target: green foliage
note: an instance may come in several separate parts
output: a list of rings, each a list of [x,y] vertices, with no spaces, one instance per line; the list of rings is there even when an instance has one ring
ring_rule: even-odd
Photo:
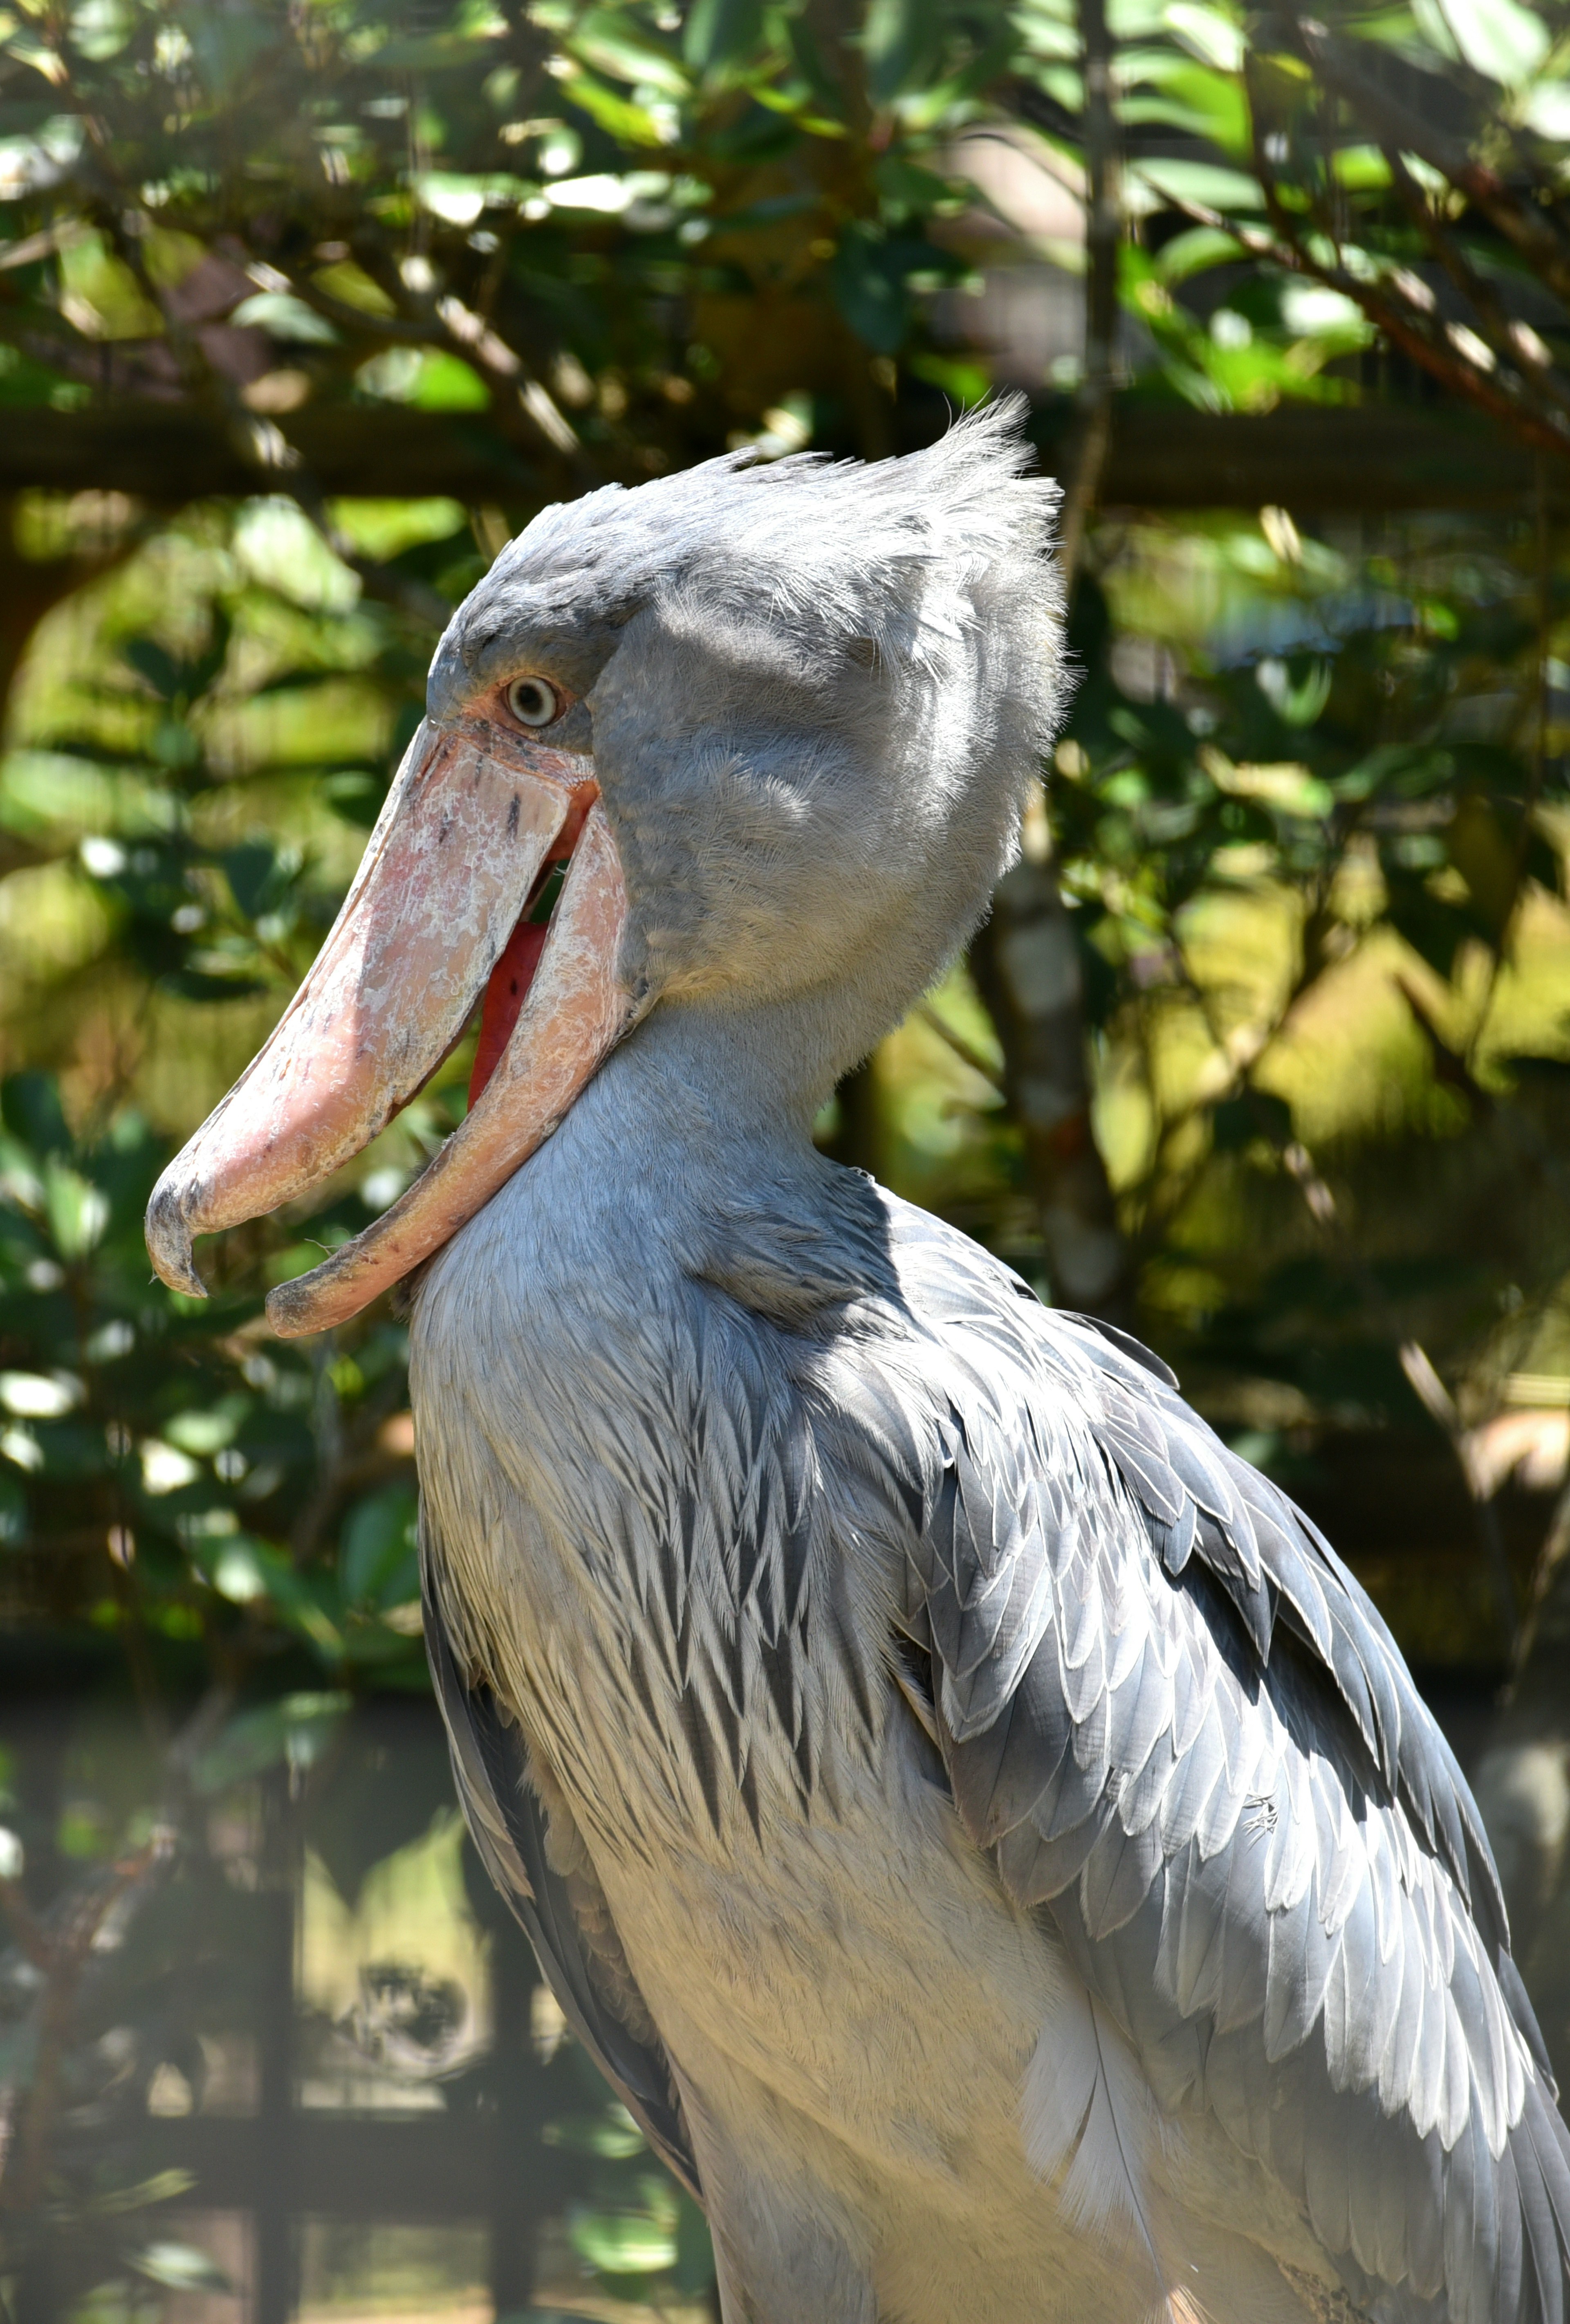
[[[955,299],[985,263],[1083,261],[987,206],[964,133],[985,130],[1079,186],[1088,156],[1073,0],[987,9],[933,0],[401,6],[32,2],[0,31],[0,401],[50,440],[107,446],[92,493],[32,493],[13,507],[5,668],[29,632],[0,779],[0,1600],[17,1621],[116,1646],[153,1710],[207,1686],[210,1715],[162,1757],[92,1767],[44,1822],[0,1792],[26,1843],[86,1891],[166,1812],[187,1839],[117,1960],[139,2104],[164,2063],[199,2087],[203,2034],[232,2024],[245,1977],[234,1883],[188,1835],[286,1794],[304,1803],[310,1849],[345,1901],[431,1821],[446,1777],[379,1787],[357,1721],[424,1680],[404,1331],[387,1310],[304,1346],[267,1336],[261,1298],[392,1201],[462,1112],[465,1050],[317,1204],[205,1245],[213,1296],[196,1304],[150,1280],[141,1213],[157,1173],[259,1045],[330,925],[415,720],[440,622],[543,500],[659,474],[734,445],[879,454],[926,439],[993,381]],[[1080,943],[1100,1139],[1137,1262],[1143,1321],[1240,1447],[1311,1490],[1336,1432],[1439,1448],[1397,1351],[1429,1348],[1470,1421],[1501,1409],[1512,1382],[1569,1375],[1566,603],[1547,484],[1529,528],[1389,527],[1372,545],[1288,515],[1104,524],[1092,536],[1072,617],[1081,682],[1033,847],[1052,846]],[[1250,419],[1294,401],[1333,410],[1409,387],[1412,364],[1554,449],[1567,287],[1512,237],[1522,203],[1558,214],[1570,116],[1559,29],[1520,0],[1244,19],[1206,0],[1116,0],[1121,393]],[[1040,1277],[1044,1255],[1022,1134],[998,1094],[1009,1067],[974,990],[958,974],[877,1058],[865,1154]],[[615,2297],[700,2292],[712,2273],[703,2226],[569,2047],[550,2062],[543,2144],[573,2172],[572,2249]],[[127,2181],[72,2200],[104,2282],[216,2289],[155,2209],[184,2187]],[[1482,1654],[1473,1559],[1423,1639],[1459,1660]],[[152,509],[126,493],[118,439],[170,413]],[[0,2080],[32,2088],[38,2016],[25,1995],[0,2007]],[[1417,152],[1378,110],[1380,90],[1449,125],[1446,151]],[[1057,444],[1080,366],[1064,356],[1035,398],[1042,441]],[[99,2103],[107,2001],[71,2066]],[[452,2106],[492,2104],[490,2064],[443,2087]],[[1465,189],[1481,155],[1506,189],[1494,208]],[[363,456],[363,492],[332,499],[320,482]]]
[[[382,1682],[423,1683],[423,1666],[407,1625],[390,1627],[417,1596],[407,1450],[379,1452],[378,1434],[405,1403],[403,1333],[389,1320],[305,1351],[257,1337],[261,1286],[242,1289],[221,1275],[206,1305],[149,1280],[141,1213],[170,1149],[129,1111],[87,1146],[70,1139],[52,1081],[23,1073],[0,1088],[0,1392],[7,1555],[30,1567],[55,1611],[164,1645],[179,1662],[196,1647],[234,1676],[288,1646],[333,1674],[374,1670]],[[273,1720],[297,1757],[319,1697],[289,1697],[269,1710],[251,1743],[232,1738],[225,1749],[273,1750]],[[309,1222],[317,1237],[347,1232],[353,1197]]]
[[[1104,1058],[1104,1129],[1141,1265],[1148,1326],[1182,1358],[1191,1386],[1248,1403],[1240,1380],[1290,1382],[1299,1424],[1417,1426],[1419,1411],[1396,1358],[1405,1342],[1429,1346],[1475,1415],[1489,1411],[1510,1374],[1556,1370],[1564,1339],[1570,1268],[1563,1077],[1554,1067],[1570,1033],[1562,997],[1570,960],[1564,706],[1543,688],[1566,611],[1564,586],[1431,520],[1409,529],[1402,555],[1361,559],[1300,537],[1279,510],[1261,523],[1133,529],[1107,540],[1099,579],[1082,586],[1074,628],[1086,674],[1056,758],[1051,809]],[[1279,1463],[1283,1444],[1244,1427],[1253,1458]]]
[[[920,293],[967,269],[923,230],[957,206],[941,143],[1014,53],[1006,19],[982,12],[872,0],[862,23],[747,0],[696,0],[678,24],[656,5],[458,7],[418,18],[381,0],[349,0],[301,15],[277,0],[237,16],[128,0],[109,15],[48,11],[27,18],[3,44],[13,136],[0,152],[0,230],[10,238],[0,334],[9,394],[75,413],[129,393],[183,398],[204,429],[219,412],[230,456],[321,516],[308,472],[321,429],[355,410],[482,413],[499,446],[498,492],[524,501],[565,464],[638,477],[691,456],[703,438],[751,426],[792,386],[823,396],[831,433],[855,438],[868,358],[900,352],[916,323]],[[710,333],[730,340],[748,297],[773,309],[791,377],[712,376]]]

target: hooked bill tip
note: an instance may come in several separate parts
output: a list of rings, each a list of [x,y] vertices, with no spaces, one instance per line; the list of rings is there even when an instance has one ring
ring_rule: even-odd
[[[145,1241],[157,1275],[169,1287],[194,1297],[206,1298],[207,1289],[193,1264],[191,1238],[179,1190],[166,1178],[160,1181],[149,1203],[144,1226]]]
[[[268,1323],[276,1335],[281,1338],[302,1337],[326,1326],[312,1318],[310,1290],[305,1287],[311,1281],[309,1277],[299,1281],[290,1280],[276,1286],[268,1294],[265,1307]]]

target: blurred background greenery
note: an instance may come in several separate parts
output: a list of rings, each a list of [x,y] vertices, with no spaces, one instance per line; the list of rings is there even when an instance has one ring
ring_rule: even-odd
[[[879,457],[920,445],[996,387],[1024,389],[1043,465],[1062,478],[1079,693],[990,925],[825,1114],[822,1142],[978,1235],[1056,1300],[1131,1323],[1169,1357],[1214,1425],[1305,1500],[1372,1589],[1477,1779],[1550,2045],[1570,2067],[1570,9],[1515,0],[1338,0],[1315,15],[1196,0],[9,0],[0,25],[0,2315],[207,2324],[381,2317],[695,2319],[713,2312],[706,2235],[576,2052],[458,1830],[420,1652],[404,1330],[386,1310],[304,1344],[270,1339],[260,1300],[390,1204],[463,1112],[466,1049],[320,1200],[209,1245],[206,1305],[151,1281],[139,1222],[153,1177],[271,1028],[332,919],[418,706],[445,614],[541,504],[739,447]]]

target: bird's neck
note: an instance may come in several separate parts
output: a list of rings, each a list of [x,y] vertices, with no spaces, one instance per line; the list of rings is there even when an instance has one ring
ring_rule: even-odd
[[[605,1295],[622,1305],[657,1307],[674,1278],[709,1268],[729,1248],[780,1249],[779,1268],[790,1272],[786,1253],[834,1245],[847,1198],[866,1183],[828,1161],[813,1146],[812,1121],[825,1092],[822,1060],[806,1071],[803,1023],[789,1009],[739,1010],[660,1008],[605,1063],[555,1131],[452,1247],[458,1272],[540,1328],[555,1329],[555,1302],[574,1310]]]
[[[779,1157],[810,1155],[813,1123],[842,1074],[868,1046],[847,1037],[838,1014],[815,993],[739,1008],[707,1001],[662,1003],[602,1070],[605,1093],[629,1119],[640,1118],[692,1155],[716,1148],[762,1147]]]

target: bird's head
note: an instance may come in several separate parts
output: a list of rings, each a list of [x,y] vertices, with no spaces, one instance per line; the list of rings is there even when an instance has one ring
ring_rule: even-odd
[[[1047,557],[1055,487],[1027,477],[1016,410],[1004,406],[962,422],[928,451],[868,466],[800,458],[759,467],[729,457],[629,492],[613,487],[543,512],[507,550],[454,616],[433,661],[425,720],[406,755],[343,910],[305,982],[263,1050],[161,1178],[148,1210],[148,1248],[168,1284],[197,1293],[190,1240],[296,1200],[358,1153],[431,1076],[484,1001],[470,1112],[413,1185],[362,1235],[268,1301],[273,1327],[291,1335],[344,1321],[445,1242],[548,1137],[607,1056],[651,1014],[684,1011],[715,1024],[761,1010],[805,1095],[822,1094],[897,1018],[976,924],[1006,862],[1061,692],[1059,590]]]

